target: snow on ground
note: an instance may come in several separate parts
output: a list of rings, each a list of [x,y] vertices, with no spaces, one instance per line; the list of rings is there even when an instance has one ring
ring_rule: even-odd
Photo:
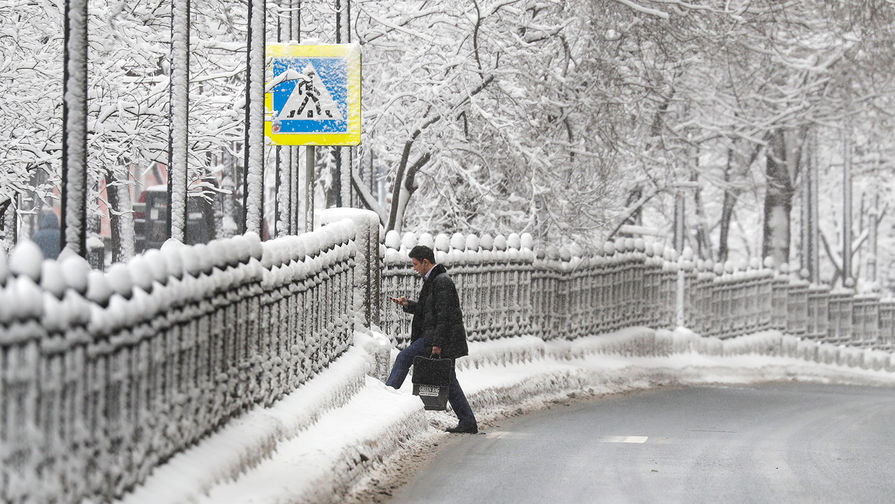
[[[369,501],[379,488],[389,488],[382,480],[395,479],[395,462],[418,455],[447,435],[442,430],[457,423],[452,413],[424,411],[418,398],[411,395],[411,379],[397,392],[367,374],[376,368],[372,351],[381,350],[385,336],[358,332],[355,346],[325,371],[270,408],[258,408],[230,422],[224,428],[155,470],[146,483],[120,501],[124,503],[187,502],[224,504]],[[729,341],[701,338],[684,330],[673,332],[634,328],[577,340],[548,342],[532,337],[470,343],[470,356],[458,361],[458,377],[483,428],[504,417],[542,408],[553,402],[664,386],[710,384],[741,384],[785,380],[855,384],[895,385],[892,360],[890,354],[804,342],[771,331]]]

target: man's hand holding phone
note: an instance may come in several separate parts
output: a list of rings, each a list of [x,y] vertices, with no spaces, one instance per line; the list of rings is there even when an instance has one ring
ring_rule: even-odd
[[[407,306],[408,302],[406,298],[407,297],[402,296],[400,297],[389,297],[390,300],[397,304],[401,306]]]

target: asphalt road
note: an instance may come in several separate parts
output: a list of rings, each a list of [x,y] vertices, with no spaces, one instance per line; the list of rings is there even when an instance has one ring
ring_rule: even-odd
[[[654,390],[564,406],[507,421],[483,434],[451,436],[436,458],[393,495],[392,503],[724,503],[895,503],[895,389],[787,383],[765,385]]]

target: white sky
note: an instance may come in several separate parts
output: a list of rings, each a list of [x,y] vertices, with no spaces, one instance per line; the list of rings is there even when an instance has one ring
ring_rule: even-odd
[[[420,400],[412,395],[410,378],[399,392],[391,390],[378,380],[365,374],[371,367],[370,349],[382,348],[384,336],[357,333],[355,345],[344,356],[304,386],[270,408],[256,408],[157,469],[143,486],[119,502],[128,504],[166,502],[231,503],[330,502],[375,471],[374,461],[393,455],[410,442],[437,442],[444,428],[457,423],[453,413],[424,411]],[[868,367],[883,367],[877,371],[811,362],[798,358],[761,356],[756,353],[784,340],[798,354],[814,354],[815,345],[769,331],[728,342],[699,337],[682,329],[674,333],[635,328],[572,341],[545,342],[533,337],[470,343],[470,356],[458,361],[458,376],[481,425],[517,408],[533,411],[586,385],[598,394],[617,393],[668,384],[693,385],[712,383],[741,384],[790,379],[827,383],[895,384],[895,375],[884,371],[891,363],[889,354],[824,345],[818,348],[817,356],[863,358]],[[622,357],[621,352],[663,347],[670,356]]]

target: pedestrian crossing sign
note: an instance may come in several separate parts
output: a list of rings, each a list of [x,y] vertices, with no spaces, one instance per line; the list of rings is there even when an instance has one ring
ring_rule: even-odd
[[[360,144],[361,96],[361,53],[359,44],[304,45],[298,44],[267,44],[267,51],[269,80],[265,87],[265,133],[273,143],[283,145],[356,145]]]

